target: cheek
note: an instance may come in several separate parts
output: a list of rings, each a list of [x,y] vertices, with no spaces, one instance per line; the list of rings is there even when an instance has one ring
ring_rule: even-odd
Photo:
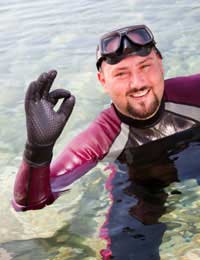
[[[128,89],[126,86],[126,84],[122,84],[118,83],[119,84],[114,84],[114,85],[110,94],[111,94],[113,98],[117,98],[120,99],[119,102],[123,100],[124,98],[125,100],[126,94],[126,93]]]
[[[108,89],[106,91],[109,96],[115,105],[117,105],[118,109],[120,107],[124,107],[124,106],[126,102],[126,92],[124,86],[117,84],[115,84],[111,87],[112,86],[106,88]]]
[[[155,68],[154,66],[150,72],[149,70],[149,76],[150,80],[154,86],[155,85],[160,86],[161,90],[163,88],[162,85],[163,87],[164,78],[164,74],[161,66],[155,66]]]
[[[160,100],[161,100],[163,95],[164,89],[164,79],[162,74],[160,73],[154,80],[154,91],[157,96],[159,99]]]

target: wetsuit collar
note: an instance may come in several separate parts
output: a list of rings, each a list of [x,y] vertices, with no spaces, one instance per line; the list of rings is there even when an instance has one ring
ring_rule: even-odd
[[[146,120],[142,120],[134,119],[123,114],[117,110],[117,109],[114,104],[112,104],[118,116],[123,123],[139,128],[146,128],[154,126],[160,119],[163,111],[164,109],[164,100],[162,100],[160,107],[156,114],[152,117]]]

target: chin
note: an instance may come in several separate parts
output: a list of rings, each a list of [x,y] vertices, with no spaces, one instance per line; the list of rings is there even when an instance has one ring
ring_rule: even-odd
[[[145,109],[146,107],[144,104],[142,109],[142,104],[138,109],[129,105],[127,107],[127,111],[128,115],[134,119],[141,120],[146,120],[152,117],[156,114],[159,109],[160,105],[160,103],[157,98],[147,109]]]

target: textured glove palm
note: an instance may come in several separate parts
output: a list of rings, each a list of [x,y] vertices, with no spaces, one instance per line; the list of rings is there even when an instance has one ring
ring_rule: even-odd
[[[25,150],[24,155],[24,159],[30,164],[37,166],[41,166],[49,164],[51,160],[52,156],[52,152],[55,142],[61,133],[72,111],[75,102],[75,98],[70,93],[70,92],[63,89],[57,89],[51,92],[49,92],[57,73],[56,71],[50,71],[50,72],[41,74],[39,78],[35,81],[30,84],[26,94],[25,101],[26,120],[27,132],[27,141]],[[54,108],[59,99],[64,99],[57,111],[54,110]]]

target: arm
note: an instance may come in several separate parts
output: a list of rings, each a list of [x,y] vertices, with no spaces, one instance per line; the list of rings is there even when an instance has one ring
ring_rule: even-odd
[[[178,77],[165,80],[165,95],[166,101],[177,103],[178,103],[195,106],[199,107],[200,105],[200,74],[194,74],[196,75]]]
[[[50,169],[50,164],[52,157],[52,153],[55,142],[65,125],[72,111],[74,105],[75,99],[69,92],[62,89],[59,89],[49,92],[56,75],[56,71],[51,71],[48,73],[44,73],[35,81],[31,83],[27,91],[25,99],[26,122],[27,130],[27,140],[24,153],[23,160],[16,178],[14,193],[13,205],[16,210],[22,210],[39,208],[50,203],[55,199],[51,191],[49,179]],[[60,98],[64,100],[57,111],[54,110],[54,107]]]

